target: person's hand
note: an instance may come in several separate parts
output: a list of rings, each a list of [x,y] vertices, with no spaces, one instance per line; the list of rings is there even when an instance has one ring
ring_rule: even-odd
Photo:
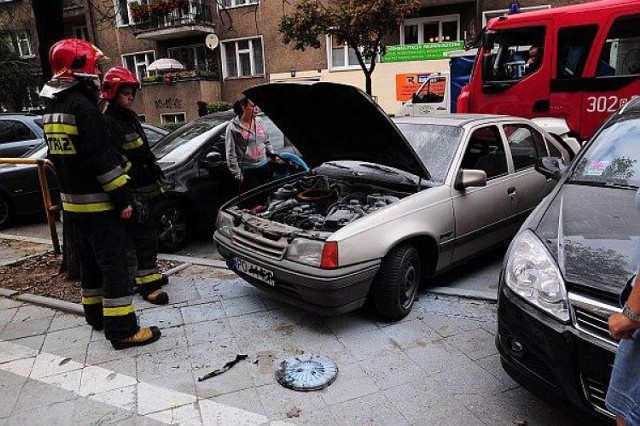
[[[131,218],[131,217],[133,213],[133,207],[130,205],[127,206],[127,207],[120,212],[120,218],[125,220]]]
[[[244,180],[244,176],[242,175],[240,175],[235,178],[236,180],[239,184],[243,184]]]
[[[615,339],[631,339],[633,334],[635,330],[640,328],[640,323],[633,321],[620,313],[615,313],[610,316],[608,320],[609,330],[611,336]]]
[[[270,159],[273,161],[277,164],[284,164],[284,160],[278,155],[276,154]]]

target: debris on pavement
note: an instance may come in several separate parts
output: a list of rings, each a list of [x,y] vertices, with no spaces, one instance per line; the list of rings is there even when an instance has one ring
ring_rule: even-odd
[[[295,406],[294,406],[286,413],[287,417],[288,418],[299,417],[301,412],[301,409]]]
[[[205,375],[197,378],[198,382],[200,382],[219,375],[227,371],[228,370],[240,361],[245,359],[249,356],[246,354],[237,354],[235,359],[226,363],[222,368],[215,370]]]
[[[277,381],[283,386],[290,389],[300,391],[309,391],[318,390],[328,386],[335,381],[338,371],[336,364],[326,356],[318,354],[303,354],[283,360],[279,365],[275,373]]]

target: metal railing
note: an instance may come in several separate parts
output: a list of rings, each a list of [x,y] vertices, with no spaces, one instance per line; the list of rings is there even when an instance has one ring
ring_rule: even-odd
[[[144,32],[168,28],[173,28],[185,25],[202,24],[213,24],[210,6],[198,3],[192,3],[183,8],[177,9],[160,16],[150,16],[140,21],[134,23],[134,33]]]
[[[53,243],[54,253],[61,254],[61,250],[56,228],[55,219],[55,213],[61,210],[61,204],[52,205],[46,169],[47,167],[55,174],[55,169],[52,162],[46,159],[22,158],[0,158],[0,164],[6,163],[10,164],[37,165],[40,188],[44,206],[47,217],[47,221],[51,235],[52,245]]]

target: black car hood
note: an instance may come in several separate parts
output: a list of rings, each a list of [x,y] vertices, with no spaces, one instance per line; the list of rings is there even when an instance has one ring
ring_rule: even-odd
[[[636,257],[640,257],[640,213],[635,206],[635,191],[629,190],[569,184],[565,184],[556,196],[545,213],[535,231],[547,247],[556,260],[569,288],[578,287],[598,293],[617,297],[629,279],[634,275],[637,265]]]
[[[344,160],[364,161],[394,167],[430,179],[429,173],[413,149],[395,125],[378,105],[362,91],[353,86],[327,82],[304,82],[300,83],[270,83],[256,86],[245,91],[244,94],[259,106],[291,141],[300,152],[308,165],[315,167],[327,161]]]

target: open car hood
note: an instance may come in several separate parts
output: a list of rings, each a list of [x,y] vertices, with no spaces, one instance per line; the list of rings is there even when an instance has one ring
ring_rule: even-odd
[[[408,142],[382,109],[367,95],[359,89],[353,86],[327,82],[285,82],[259,85],[245,91],[244,94],[261,108],[290,140],[301,153],[306,163],[313,168],[327,161],[350,160],[371,162],[396,168],[430,179],[430,175]]]

